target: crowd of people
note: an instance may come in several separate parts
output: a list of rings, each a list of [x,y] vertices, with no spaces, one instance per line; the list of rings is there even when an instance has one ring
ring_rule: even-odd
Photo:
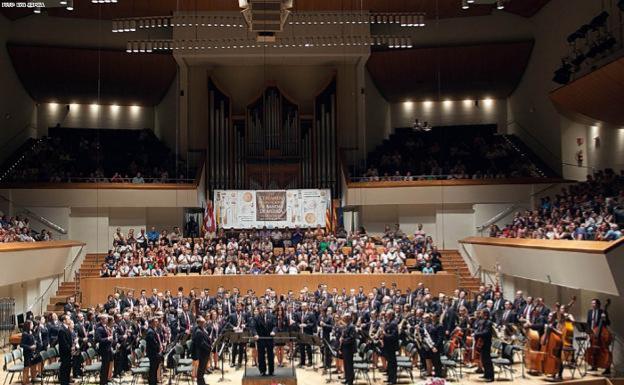
[[[622,237],[621,227],[624,223],[624,169],[617,173],[610,169],[605,169],[588,176],[586,181],[569,186],[553,197],[542,198],[538,208],[516,213],[511,223],[501,228],[496,225],[492,225],[489,232],[490,237],[513,238],[549,239],[582,240],[614,241]]]
[[[389,140],[370,154],[367,160],[368,167],[355,179],[363,181],[404,181],[442,179],[500,179],[504,178],[539,177],[545,176],[536,165],[513,148],[512,144],[502,137],[486,130],[469,130],[464,133],[461,127],[454,130],[449,129],[449,134],[419,133],[398,130]]]
[[[5,215],[1,215],[0,220],[0,242],[4,243],[15,242],[26,242],[47,241],[52,239],[52,235],[49,230],[43,229],[39,232],[31,228],[29,218],[17,216],[9,217]]]
[[[434,274],[442,269],[441,255],[431,237],[426,234],[420,224],[413,236],[408,237],[397,224],[393,227],[387,226],[383,235],[377,238],[368,235],[363,227],[349,235],[343,228],[334,233],[327,233],[324,228],[282,229],[221,230],[217,233],[201,238],[185,238],[177,226],[171,232],[141,229],[137,233],[131,228],[126,235],[118,227],[113,240],[113,247],[108,253],[101,267],[100,277],[121,277],[158,276],[195,273],[211,275],[252,274],[351,273],[408,273],[406,259],[416,259],[412,269],[428,274]]]
[[[58,129],[51,136],[42,138],[23,154],[23,158],[8,176],[6,181],[21,183],[43,182],[56,183],[84,182],[96,183],[189,183],[183,172],[176,173],[176,161],[170,150],[148,130],[115,130],[111,133],[103,130]],[[178,162],[178,170],[186,170],[185,166]]]
[[[504,347],[526,343],[527,360],[535,344],[548,344],[547,333],[560,333],[575,319],[568,311],[568,305],[554,304],[549,308],[542,298],[533,298],[518,290],[512,299],[505,299],[498,287],[482,286],[476,294],[458,288],[451,294],[433,293],[421,283],[412,288],[400,288],[395,284],[382,283],[368,291],[363,288],[330,288],[323,284],[311,289],[304,287],[298,292],[277,293],[270,287],[260,293],[220,287],[213,293],[208,289],[192,289],[187,292],[181,286],[174,294],[156,289],[113,293],[105,303],[86,307],[79,306],[73,297],[69,298],[61,318],[55,313],[37,316],[27,313],[20,344],[24,352],[23,384],[36,380],[42,365],[41,353],[54,346],[62,353],[59,374],[60,385],[68,385],[71,375],[75,380],[81,378],[87,350],[96,348],[101,364],[99,371],[100,385],[108,385],[113,378],[119,379],[143,357],[149,360],[148,384],[155,385],[162,376],[161,364],[178,366],[185,355],[195,368],[192,373],[199,385],[204,385],[205,371],[218,370],[220,361],[227,359],[232,367],[240,368],[244,359],[258,368],[262,375],[274,375],[276,360],[278,366],[288,365],[289,357],[298,358],[299,367],[313,366],[312,354],[320,354],[324,374],[336,369],[347,385],[354,384],[354,356],[359,355],[363,364],[385,371],[389,385],[398,383],[397,356],[402,356],[425,376],[446,377],[450,360],[482,373],[485,382],[494,382],[493,349],[513,363],[515,356]],[[594,299],[586,318],[587,329],[595,333],[608,333],[609,317],[598,299]],[[279,336],[294,333],[318,337],[321,344],[315,349],[302,337],[296,341],[275,339]],[[537,369],[561,380],[564,366],[560,363],[556,368],[534,367],[527,363],[527,370]],[[228,330],[248,337],[238,341],[219,338]],[[603,368],[609,374],[611,362],[604,362],[590,369]],[[535,332],[537,341],[530,342],[530,330]]]

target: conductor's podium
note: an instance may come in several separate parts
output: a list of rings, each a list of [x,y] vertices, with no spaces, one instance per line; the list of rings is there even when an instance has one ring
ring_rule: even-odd
[[[280,367],[276,366],[273,376],[261,376],[258,367],[250,367],[246,368],[242,380],[242,385],[270,385],[274,384],[293,385],[297,385],[296,371],[289,367]]]
[[[161,277],[106,278],[86,278],[81,281],[82,297],[82,303],[86,306],[94,306],[105,302],[108,295],[116,292],[132,290],[138,292],[143,289],[150,291],[155,288],[161,291],[170,290],[175,293],[180,286],[187,292],[191,289],[202,290],[207,287],[213,294],[220,286],[230,290],[236,287],[243,294],[252,289],[258,296],[270,288],[278,294],[287,294],[290,290],[296,294],[305,287],[312,291],[316,290],[319,284],[326,284],[330,291],[335,288],[340,292],[343,288],[348,291],[353,288],[357,290],[361,286],[367,292],[374,287],[380,287],[383,282],[389,288],[394,284],[404,292],[408,288],[413,290],[421,283],[435,295],[439,293],[451,294],[458,285],[458,277],[453,273],[441,272],[434,275],[424,275],[420,273],[404,274],[313,274],[279,275],[176,275]]]

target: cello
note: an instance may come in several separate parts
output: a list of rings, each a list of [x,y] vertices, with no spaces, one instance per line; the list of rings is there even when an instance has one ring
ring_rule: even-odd
[[[597,325],[594,327],[590,335],[590,344],[586,352],[585,359],[588,365],[599,368],[609,369],[612,363],[612,354],[610,347],[615,337],[605,324],[605,319],[607,314],[607,310],[611,303],[610,299],[606,299],[603,315]]]

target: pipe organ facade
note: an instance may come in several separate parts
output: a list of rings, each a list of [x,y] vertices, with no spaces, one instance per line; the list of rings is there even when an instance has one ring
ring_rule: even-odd
[[[335,78],[315,97],[313,115],[302,115],[298,104],[284,94],[276,84],[269,84],[256,99],[247,105],[244,116],[232,116],[230,98],[209,78],[208,83],[209,105],[209,133],[207,161],[207,179],[209,189],[271,189],[302,188],[330,188],[335,196],[339,193],[338,170],[336,140],[337,135],[336,84]]]

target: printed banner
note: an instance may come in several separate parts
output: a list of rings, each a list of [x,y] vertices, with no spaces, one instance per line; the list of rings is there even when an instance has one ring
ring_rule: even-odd
[[[329,190],[309,189],[301,190],[214,190],[214,200],[215,220],[218,227],[223,228],[260,228],[264,227],[271,228],[293,228],[297,226],[303,228],[320,226],[326,227],[326,212],[331,209],[331,195]]]
[[[287,214],[286,191],[257,191],[256,194],[257,209],[256,214],[256,221],[285,221]]]

